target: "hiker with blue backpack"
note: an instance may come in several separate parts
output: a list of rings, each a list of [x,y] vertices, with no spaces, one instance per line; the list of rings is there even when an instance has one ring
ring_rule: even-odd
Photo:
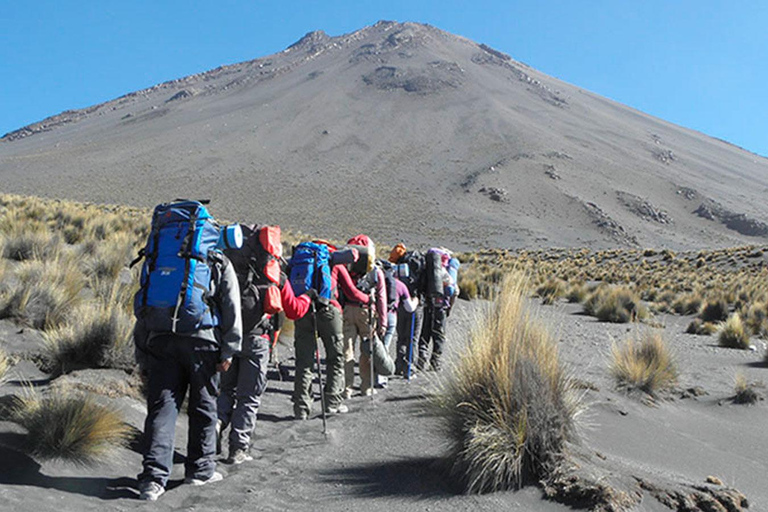
[[[344,402],[344,375],[342,310],[339,300],[339,289],[346,296],[367,300],[365,295],[357,291],[344,265],[335,263],[336,248],[326,242],[302,242],[295,248],[289,263],[289,279],[282,288],[282,299],[286,317],[295,321],[295,354],[296,366],[293,397],[294,417],[299,420],[308,419],[312,409],[312,396],[313,366],[319,363],[317,336],[323,341],[326,357],[326,379],[321,397],[323,404],[323,415],[343,413],[349,411]]]
[[[223,245],[235,246],[241,241],[238,230],[218,226],[203,203],[194,201],[178,201],[157,206],[153,213],[151,230],[145,246],[133,264],[143,259],[139,289],[134,298],[136,358],[142,372],[147,378],[147,416],[144,429],[143,472],[138,476],[140,499],[153,501],[163,494],[173,465],[175,425],[180,408],[188,391],[189,430],[185,466],[185,483],[198,486],[220,481],[223,477],[215,468],[217,414],[216,397],[219,391],[219,372],[227,372],[242,343],[240,292],[237,277],[231,263],[217,247]]]
[[[271,342],[270,337],[274,324],[274,320],[283,310],[280,287],[287,279],[281,267],[282,250],[280,226],[241,225],[244,240],[240,248],[228,248],[223,251],[231,262],[237,276],[241,297],[241,315],[243,327],[243,348],[235,354],[230,370],[222,375],[221,390],[217,402],[218,411],[217,434],[217,452],[220,452],[220,441],[223,431],[229,427],[229,462],[236,465],[253,460],[250,454],[251,437],[256,421],[261,398],[267,387],[267,373]]]

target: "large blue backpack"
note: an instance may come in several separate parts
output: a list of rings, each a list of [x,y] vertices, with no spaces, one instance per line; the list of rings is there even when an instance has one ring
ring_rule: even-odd
[[[319,297],[329,300],[333,298],[329,249],[326,245],[310,242],[303,242],[294,248],[292,257],[289,263],[289,278],[293,291],[297,296],[304,293],[309,289],[315,289]]]
[[[153,212],[151,229],[147,242],[134,264],[144,257],[140,280],[140,288],[134,298],[134,315],[142,320],[149,331],[185,334],[218,325],[218,312],[212,308],[210,287],[212,267],[216,261],[222,262],[221,255],[215,249],[221,231],[203,203],[195,201],[178,201],[158,205]]]

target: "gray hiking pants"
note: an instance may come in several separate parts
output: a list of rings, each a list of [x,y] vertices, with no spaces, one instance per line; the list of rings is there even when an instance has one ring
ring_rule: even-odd
[[[326,377],[324,391],[326,406],[335,406],[341,403],[344,386],[344,362],[342,357],[343,341],[341,313],[334,305],[319,306],[315,314],[316,318],[317,332],[322,340],[325,349],[326,369]],[[312,397],[312,383],[314,378],[315,354],[317,347],[317,341],[313,324],[311,309],[305,316],[295,321],[295,349],[296,367],[293,398],[294,406],[294,413],[304,412],[311,413]]]
[[[215,367],[219,361],[219,348],[211,341],[175,335],[164,335],[151,339],[147,347],[149,362],[149,379],[147,391],[147,405],[148,411],[144,429],[143,471],[138,477],[139,482],[154,481],[165,487],[172,469],[176,420],[185,396],[189,390],[188,412],[189,418],[189,427],[185,473],[186,477],[206,480],[214,474],[216,442],[215,436],[216,414],[216,396],[218,392],[218,374]]]
[[[266,335],[258,334],[251,332],[243,340],[242,351],[237,353],[234,357],[230,369],[222,375],[221,384],[221,393],[217,399],[218,419],[222,421],[222,430],[231,425],[229,440],[229,447],[230,453],[237,449],[247,450],[250,446],[251,437],[255,424],[262,396],[267,386],[267,368],[269,356],[270,342]]]

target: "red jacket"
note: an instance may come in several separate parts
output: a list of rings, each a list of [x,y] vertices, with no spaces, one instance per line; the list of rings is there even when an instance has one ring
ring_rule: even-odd
[[[346,268],[342,265],[337,265],[332,268],[331,276],[332,288],[335,292],[335,297],[330,300],[331,304],[341,311],[342,309],[338,301],[339,287],[346,298],[346,299],[360,304],[367,305],[369,301],[368,296],[356,288],[356,287]],[[305,294],[296,297],[289,280],[286,280],[281,290],[282,302],[286,317],[291,320],[295,320],[304,317],[309,310],[311,305],[311,299]]]

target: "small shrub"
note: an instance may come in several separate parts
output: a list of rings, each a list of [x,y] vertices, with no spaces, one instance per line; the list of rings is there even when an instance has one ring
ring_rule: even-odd
[[[110,305],[89,305],[81,307],[71,323],[61,328],[45,334],[45,357],[49,372],[57,375],[84,368],[120,368],[127,369],[133,367],[133,350],[132,339],[133,319],[119,304]]]
[[[615,288],[606,294],[601,301],[597,310],[595,316],[602,321],[616,323],[624,323],[642,320],[648,318],[648,310],[637,295],[629,289],[623,288]]]
[[[710,299],[705,302],[699,314],[699,318],[705,322],[720,322],[724,321],[728,318],[729,310],[727,301],[723,298],[718,298],[714,299]]]
[[[756,389],[757,384],[753,383],[749,383],[744,375],[738,372],[735,379],[735,393],[731,400],[735,403],[749,405],[757,403],[762,398]]]
[[[25,230],[20,229],[17,233],[7,235],[3,245],[3,257],[9,259],[19,261],[25,261],[33,259],[49,259],[53,258],[58,254],[59,248],[59,240],[50,233],[45,231]]]
[[[566,294],[566,298],[569,303],[581,303],[585,301],[589,294],[589,287],[584,283],[575,283],[571,285]]]
[[[468,492],[485,492],[519,487],[525,483],[537,482],[551,474],[562,460],[566,441],[575,436],[575,418],[579,405],[571,383],[559,361],[556,343],[545,329],[533,321],[524,310],[525,285],[522,278],[511,276],[505,279],[492,310],[475,327],[470,336],[469,348],[461,354],[456,366],[435,401],[444,420],[446,432],[451,441],[449,460],[451,476]]]
[[[619,386],[629,389],[638,389],[646,393],[653,395],[660,391],[671,387],[677,382],[678,372],[674,358],[660,332],[654,331],[647,331],[640,339],[633,337],[629,339],[621,346],[614,344],[612,348],[612,356],[610,371]]]
[[[721,347],[741,349],[749,349],[750,345],[750,336],[738,313],[733,313],[722,326],[719,331],[718,340]]]
[[[90,464],[101,461],[114,447],[122,445],[127,439],[131,431],[129,426],[123,421],[122,416],[116,409],[100,405],[89,395],[68,395],[62,390],[55,391],[44,397],[29,389],[24,396],[17,399],[12,411],[12,418],[27,431],[27,440],[31,454],[42,459],[59,459],[81,464]]]
[[[0,318],[13,318],[25,322],[38,329],[50,330],[63,324],[72,310],[81,300],[80,293],[85,284],[83,277],[64,261],[58,260],[50,262],[32,262],[24,263],[17,272],[15,285],[9,289],[0,301]]]
[[[558,299],[566,295],[566,284],[563,280],[556,278],[550,278],[543,284],[537,288],[537,295],[542,298],[542,302],[546,305],[551,305]]]
[[[718,331],[718,327],[716,324],[709,322],[704,322],[699,318],[694,318],[689,324],[685,332],[689,334],[702,335],[711,335]]]

